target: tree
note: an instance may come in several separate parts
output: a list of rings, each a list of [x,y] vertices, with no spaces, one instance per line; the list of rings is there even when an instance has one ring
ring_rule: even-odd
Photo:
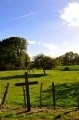
[[[74,57],[74,53],[71,51],[66,53],[64,58],[64,62],[66,65],[70,65],[73,64]]]
[[[1,70],[14,69],[23,69],[25,67],[25,63],[27,50],[27,44],[28,46],[27,41],[27,40],[23,38],[17,37],[11,37],[6,39],[5,39],[1,41],[0,42],[0,68]]]
[[[60,61],[61,61],[62,65],[78,65],[79,63],[79,55],[77,53],[73,53],[72,51],[68,52],[67,52],[63,55],[59,57]]]
[[[28,67],[29,66],[31,61],[30,62],[30,58],[28,54],[26,54],[25,59],[25,65],[27,69]]]
[[[62,65],[62,61],[61,61],[60,57],[57,57],[53,59],[54,63],[55,66]]]
[[[76,52],[74,55],[75,56],[74,60],[74,64],[77,65],[79,65],[79,56]]]
[[[40,54],[36,56],[35,56],[33,60],[34,60],[34,67],[38,69],[42,68],[45,75],[45,70],[48,70],[53,68],[54,67],[54,63],[52,58],[48,56],[45,56],[44,54]]]

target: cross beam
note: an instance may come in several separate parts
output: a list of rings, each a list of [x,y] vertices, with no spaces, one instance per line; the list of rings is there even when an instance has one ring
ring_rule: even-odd
[[[25,82],[23,83],[16,83],[15,86],[25,86]],[[32,82],[28,82],[28,85],[38,84],[38,82],[36,81]]]
[[[38,84],[38,82],[36,81],[32,82],[28,82],[28,74],[29,73],[25,72],[25,82],[21,83],[16,83],[15,86],[25,86],[26,92],[27,105],[27,112],[29,112],[31,110],[30,105],[30,99],[29,86],[30,85]]]

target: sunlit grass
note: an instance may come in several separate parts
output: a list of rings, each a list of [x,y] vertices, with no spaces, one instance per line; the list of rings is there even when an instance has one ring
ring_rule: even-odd
[[[36,85],[32,85],[31,84],[30,89],[31,107],[39,107],[40,105],[40,84],[43,83],[42,92],[42,106],[45,107],[50,108],[52,107],[53,109],[52,90],[52,82],[56,83],[55,84],[56,92],[56,108],[61,107],[65,107],[67,108],[72,107],[76,107],[77,109],[77,85],[76,85],[79,81],[79,71],[68,71],[52,70],[48,70],[46,71],[46,75],[44,75],[42,70],[34,70],[29,73],[29,81],[38,81],[38,84]],[[5,90],[5,86],[9,83],[9,88],[5,103],[5,104],[8,108],[9,109],[14,109],[19,107],[20,108],[24,107],[23,89],[22,87],[17,87],[16,88],[15,83],[19,82],[23,82],[25,81],[25,77],[24,75],[26,71],[24,70],[18,70],[14,71],[1,71],[0,74],[0,86],[1,91],[0,92],[2,98]],[[30,117],[29,118],[25,116],[25,114],[20,116],[22,117],[21,118],[25,119],[27,118],[29,120],[36,116],[39,119],[37,120],[46,119],[44,120],[48,119],[50,120],[52,115],[52,119],[53,118],[52,114],[48,113],[48,115],[45,111],[45,113],[42,113],[30,115]],[[13,111],[9,111],[9,110],[5,112],[2,114],[1,112],[2,118],[7,116],[4,114],[8,114],[8,118],[13,117],[11,118],[15,118],[17,119],[16,120],[20,118],[16,118],[16,117],[15,113]],[[47,114],[47,118],[46,116]]]

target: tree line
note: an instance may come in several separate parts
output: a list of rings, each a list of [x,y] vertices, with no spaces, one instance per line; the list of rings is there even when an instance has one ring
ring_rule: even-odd
[[[28,44],[27,40],[25,38],[15,37],[9,37],[11,38],[7,38],[0,41],[0,70],[9,70],[24,69],[29,69],[29,70],[34,68],[39,69],[43,69],[44,74],[45,74],[45,70],[53,69],[58,65],[79,65],[79,57],[78,53],[73,53],[72,51],[68,52],[61,56],[54,58],[53,58],[49,56],[47,56],[43,54],[39,54],[33,57],[32,61],[31,61],[29,56],[27,52],[27,48]]]
[[[71,50],[70,52],[66,52],[65,55],[63,55],[57,58],[58,60],[59,58],[59,62],[60,61],[62,65],[79,65],[79,57],[78,53],[73,53]]]

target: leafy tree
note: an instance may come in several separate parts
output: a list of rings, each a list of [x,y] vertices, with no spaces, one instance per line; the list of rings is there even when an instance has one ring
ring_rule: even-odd
[[[62,65],[75,65],[79,64],[79,55],[77,53],[73,53],[72,51],[68,52],[67,52],[63,55],[58,58],[61,60]]]
[[[23,38],[17,37],[11,37],[6,39],[5,39],[1,41],[0,42],[0,69],[4,70],[9,69],[21,69],[25,67],[25,62],[26,58],[27,44],[28,46],[27,41],[27,40]]]
[[[74,53],[72,52],[67,52],[65,55],[64,59],[64,63],[68,65],[72,64],[74,59]]]
[[[60,65],[62,65],[62,62],[60,58],[61,57],[57,57],[53,59],[54,63],[55,66]]]
[[[31,61],[30,62],[30,58],[28,54],[26,54],[25,59],[25,65],[27,69],[28,67],[29,66]]]
[[[75,56],[74,60],[74,64],[77,65],[79,65],[79,56],[76,52],[74,55]]]
[[[45,70],[48,70],[53,68],[54,67],[54,63],[52,58],[48,56],[45,56],[44,54],[40,54],[34,57],[34,67],[38,69],[42,68],[45,75]]]

